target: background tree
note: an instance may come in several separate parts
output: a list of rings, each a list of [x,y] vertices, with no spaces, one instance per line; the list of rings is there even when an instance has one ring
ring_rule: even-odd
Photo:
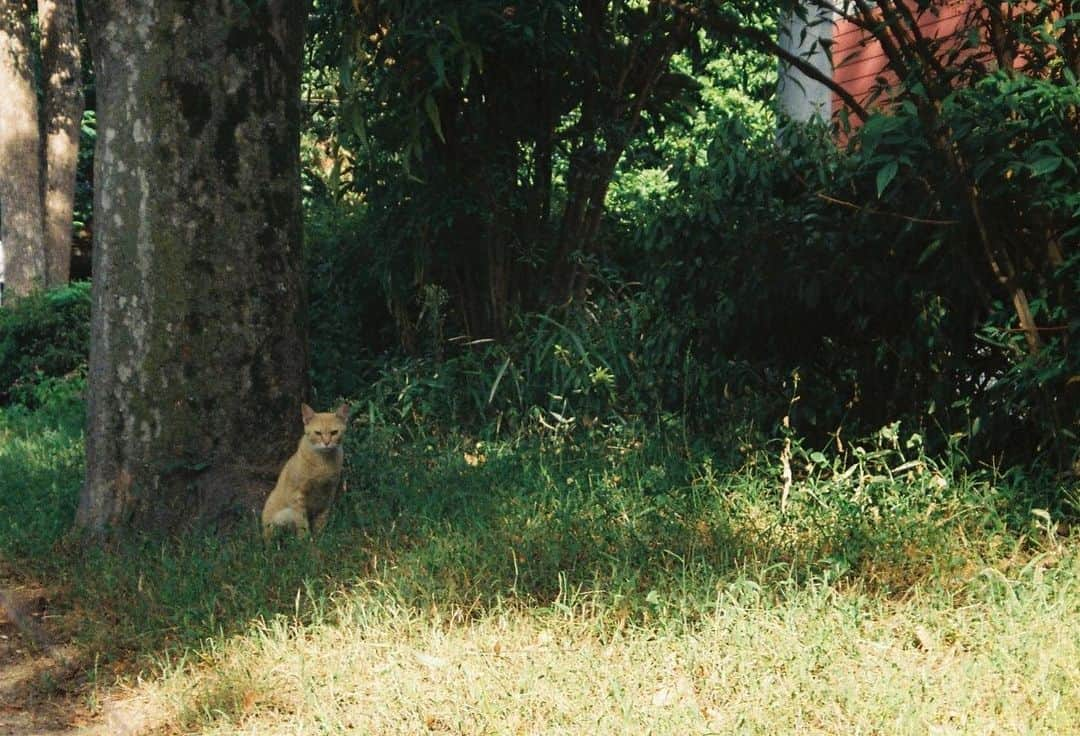
[[[177,530],[193,523],[218,521],[250,506],[267,491],[295,439],[301,401],[305,396],[307,361],[301,243],[299,145],[301,60],[307,4],[290,0],[193,6],[178,0],[152,0],[136,4],[113,0],[86,2],[97,89],[98,139],[96,156],[93,309],[89,381],[86,477],[76,523],[91,534],[119,528]]]
[[[41,52],[36,54],[30,39],[31,10],[25,2],[5,2],[0,5],[0,45],[6,49],[0,62],[0,82],[6,103],[2,115],[5,154],[0,165],[2,180],[0,194],[11,222],[7,238],[11,294],[23,295],[36,286],[64,284],[68,281],[72,247],[72,219],[76,169],[83,102],[78,24],[74,0],[38,0],[37,21]],[[41,70],[40,96],[33,69],[39,61]]]
[[[38,18],[40,37],[44,107],[41,161],[44,167],[43,209],[45,244],[46,285],[58,285],[68,282],[72,248],[72,222],[81,119],[84,106],[81,69],[81,57],[75,0],[38,0]]]
[[[563,302],[582,293],[591,266],[605,246],[599,232],[606,198],[620,160],[632,142],[679,111],[696,86],[691,79],[671,68],[672,58],[695,42],[691,22],[655,2],[498,3],[489,1],[391,0],[363,5],[359,16],[341,20],[354,42],[345,45],[340,91],[344,98],[342,143],[348,152],[341,179],[383,213],[382,271],[394,318],[407,348],[416,349],[416,323],[436,313],[449,316],[453,328],[478,336],[504,335],[514,311]]]
[[[30,16],[23,2],[16,0],[1,0],[0,5],[0,101],[0,176],[0,240],[3,244],[5,291],[8,296],[19,297],[44,284],[46,266],[43,245],[43,222],[38,101],[34,83],[33,59],[30,40]]]

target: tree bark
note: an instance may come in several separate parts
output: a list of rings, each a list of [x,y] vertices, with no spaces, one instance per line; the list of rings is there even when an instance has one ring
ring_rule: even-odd
[[[81,58],[75,0],[38,0],[38,16],[41,38],[41,55],[44,80],[43,158],[45,174],[43,203],[45,246],[45,282],[50,286],[67,283],[70,272],[74,191],[81,120],[84,105],[81,74]]]
[[[176,0],[88,0],[86,6],[97,83],[98,137],[96,156],[93,308],[89,384],[86,475],[76,525],[93,536],[131,529],[164,533],[231,521],[255,511],[295,444],[308,367],[302,263],[299,148],[301,59],[307,3],[287,0],[193,4]]]
[[[0,240],[3,244],[5,298],[24,296],[44,283],[45,271],[41,193],[40,141],[37,98],[34,87],[29,36],[29,16],[23,3],[16,0],[0,0]]]

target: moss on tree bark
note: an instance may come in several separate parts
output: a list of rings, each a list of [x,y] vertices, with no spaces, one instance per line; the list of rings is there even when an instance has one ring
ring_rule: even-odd
[[[86,2],[97,84],[98,126],[95,179],[94,279],[86,476],[76,525],[93,533],[129,528],[167,532],[241,516],[260,502],[295,441],[308,366],[304,317],[299,178],[299,88],[306,3],[281,0],[257,3],[226,2],[194,5],[176,0],[152,0],[136,4],[112,0]]]

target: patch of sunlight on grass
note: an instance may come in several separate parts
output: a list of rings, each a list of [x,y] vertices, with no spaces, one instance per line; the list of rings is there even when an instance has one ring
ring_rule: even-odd
[[[739,579],[718,585],[713,614],[691,626],[612,624],[611,612],[593,605],[506,606],[471,620],[452,609],[403,606],[384,586],[372,586],[338,598],[324,620],[302,628],[282,616],[208,651],[199,663],[166,666],[163,678],[147,686],[154,702],[189,732],[210,734],[375,733],[586,733],[594,734],[783,733],[1066,733],[1080,721],[1080,557],[1074,554],[1046,568],[1036,565],[1014,580],[989,571],[973,578],[962,607],[944,594],[915,590],[902,602],[822,585],[794,586],[779,600],[766,595],[751,580]]]
[[[105,664],[122,663],[133,700],[163,717],[164,732],[218,734],[625,733],[1062,733],[1080,720],[1080,553],[1049,512],[1032,513],[1023,487],[883,443],[866,452],[815,460],[799,472],[783,509],[779,467],[766,455],[729,468],[706,446],[691,450],[647,429],[622,428],[616,441],[479,443],[457,436],[409,442],[377,429],[352,437],[345,491],[323,536],[264,547],[255,527],[173,540],[135,538],[110,549],[55,548],[53,543],[71,521],[81,472],[80,423],[0,413],[0,435],[17,439],[0,448],[0,503],[11,512],[0,524],[0,552],[13,550],[42,575],[61,580],[69,607],[80,612],[78,639]],[[53,458],[51,471],[27,474],[43,456]]]

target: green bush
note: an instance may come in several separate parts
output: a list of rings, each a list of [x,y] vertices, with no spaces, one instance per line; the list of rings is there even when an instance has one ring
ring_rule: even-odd
[[[374,404],[407,417],[441,418],[478,429],[604,419],[680,415],[694,429],[725,431],[731,421],[775,433],[780,423],[818,448],[838,436],[866,435],[899,419],[923,436],[931,453],[959,444],[975,459],[1042,464],[1059,470],[1073,461],[1080,407],[1080,254],[1080,137],[1077,129],[1080,89],[1066,71],[1049,79],[981,71],[946,88],[937,119],[929,121],[914,85],[888,114],[874,114],[840,146],[829,130],[793,127],[777,134],[767,103],[775,66],[751,55],[741,72],[728,56],[708,61],[685,115],[666,117],[627,148],[608,192],[598,246],[580,257],[591,279],[568,303],[541,289],[524,289],[506,313],[507,331],[471,330],[462,289],[488,294],[481,271],[490,241],[515,243],[505,267],[520,277],[551,265],[545,239],[557,217],[532,230],[513,217],[492,232],[475,225],[492,220],[488,201],[428,160],[428,179],[393,174],[400,161],[382,156],[378,175],[353,181],[364,204],[350,214],[339,204],[313,204],[309,211],[313,376],[319,394],[371,395]],[[1041,335],[1041,350],[1029,351],[1008,292],[994,277],[969,199],[973,190],[998,245],[1011,256]],[[479,182],[498,191],[531,178],[498,157],[484,160]],[[673,64],[682,75],[699,67],[681,55]],[[555,155],[555,173],[564,174],[569,162]],[[408,359],[378,357],[399,349]]]
[[[599,421],[679,415],[693,429],[724,432],[750,423],[772,434],[786,416],[793,431],[818,448],[839,432],[845,437],[866,435],[898,419],[925,438],[929,452],[939,452],[958,443],[973,457],[1061,465],[1047,447],[1074,447],[1075,405],[1067,393],[1077,387],[1080,270],[1074,253],[1028,289],[1040,324],[1049,326],[1040,355],[1027,355],[1008,302],[992,290],[965,215],[962,184],[943,177],[929,191],[924,173],[937,165],[914,111],[903,106],[890,116],[872,116],[845,151],[821,129],[787,130],[783,143],[733,117],[715,119],[707,148],[679,148],[663,181],[637,181],[641,195],[623,196],[608,225],[609,253],[596,267],[587,299],[540,313],[517,314],[503,340],[454,341],[441,334],[439,293],[426,294],[414,332],[417,358],[372,360],[375,345],[392,346],[395,328],[362,266],[378,249],[362,238],[319,241],[328,275],[312,289],[327,311],[312,321],[316,337],[316,376],[338,393],[371,396],[374,405],[403,419],[441,419],[480,431],[549,425],[564,430]],[[1064,248],[1075,239],[1076,177],[1071,161],[1047,162],[1045,140],[1059,140],[1065,156],[1079,155],[1067,135],[1062,91],[1040,82],[1000,79],[975,92],[958,92],[947,111],[969,154],[986,147],[993,152],[978,182],[994,212],[1015,213],[1017,233],[1032,232],[1039,221],[1058,234]],[[382,338],[356,342],[362,315],[382,314]],[[347,318],[358,295],[369,310]],[[995,100],[1014,112],[990,115]],[[1031,144],[1012,150],[1007,142],[1030,139]],[[381,378],[369,390],[360,376]],[[350,227],[362,233],[365,214]],[[1052,164],[1057,176],[1042,175]]]
[[[20,403],[30,406],[39,406],[43,398],[42,392],[56,384],[50,380],[68,377],[79,378],[85,374],[89,350],[90,320],[90,286],[88,282],[78,282],[48,291],[38,292],[0,309],[0,403]]]
[[[703,423],[712,423],[727,397],[755,396],[771,424],[788,413],[794,373],[800,374],[800,398],[790,414],[798,430],[819,440],[846,421],[872,431],[910,407],[910,401],[934,390],[935,324],[925,320],[925,285],[921,283],[911,244],[921,233],[909,223],[841,209],[816,195],[842,182],[860,188],[859,160],[840,151],[819,131],[792,131],[782,147],[771,136],[753,135],[736,119],[718,125],[703,164],[690,157],[673,167],[678,184],[658,204],[650,228],[626,232],[622,271],[627,280],[639,280],[651,308],[640,330],[651,337],[639,358],[639,375],[654,373],[665,385],[665,405],[674,409],[682,398]],[[697,385],[686,385],[686,371],[674,370],[673,357],[690,354],[696,363]],[[837,192],[845,201],[866,201],[858,192]]]
[[[1063,83],[1023,76],[995,75],[950,96],[944,109],[963,157],[976,163],[970,177],[984,203],[988,229],[999,234],[1015,265],[1018,284],[1025,289],[1036,324],[1040,327],[1041,348],[1034,354],[1028,347],[1008,297],[991,285],[991,299],[977,334],[983,352],[996,362],[985,389],[970,408],[981,444],[996,451],[1001,446],[1017,446],[1049,465],[1067,465],[1076,451],[1080,421],[1080,240],[1080,87],[1067,71]],[[975,252],[969,257],[977,263],[982,254]]]
[[[842,151],[819,130],[790,130],[780,146],[771,136],[752,135],[734,118],[716,127],[704,161],[694,150],[671,166],[676,184],[656,194],[650,228],[627,228],[616,255],[624,282],[640,282],[638,299],[655,303],[655,316],[640,327],[655,338],[653,351],[637,355],[641,366],[663,366],[692,346],[702,384],[695,386],[689,402],[705,420],[730,385],[726,367],[743,364],[758,378],[749,388],[765,397],[769,422],[788,415],[797,431],[820,443],[842,428],[847,435],[870,432],[896,419],[906,419],[938,449],[960,434],[975,457],[1062,464],[1076,440],[1080,262],[1073,252],[1080,226],[1077,138],[1071,133],[1079,92],[1042,81],[1001,75],[950,96],[943,112],[958,151],[968,160],[980,162],[970,181],[949,178],[914,108],[904,104],[890,114],[872,116]],[[988,266],[965,198],[974,183],[996,234],[1016,248],[1016,260],[1038,324],[1046,329],[1038,355],[1027,350],[1011,304]],[[793,386],[783,383],[796,372],[800,377],[798,400],[786,411]],[[673,381],[683,376],[669,368],[658,372]]]

